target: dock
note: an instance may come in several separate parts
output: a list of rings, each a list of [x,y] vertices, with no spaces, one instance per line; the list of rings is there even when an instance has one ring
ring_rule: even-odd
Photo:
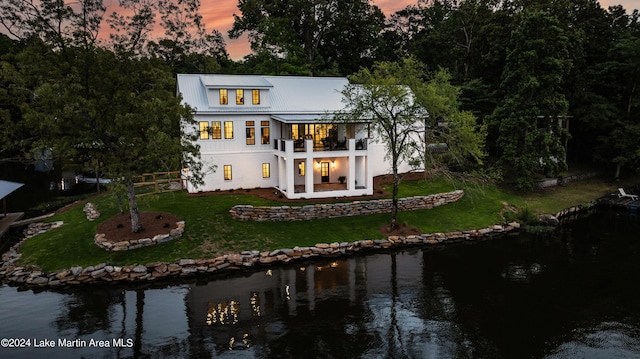
[[[609,196],[603,197],[597,200],[596,203],[601,206],[626,210],[637,210],[640,205],[640,201],[631,199],[630,197],[619,197],[615,195],[611,195]]]
[[[0,215],[0,237],[1,239],[4,235],[15,222],[19,220],[24,216],[24,212],[15,212],[13,213],[8,213],[5,215]]]

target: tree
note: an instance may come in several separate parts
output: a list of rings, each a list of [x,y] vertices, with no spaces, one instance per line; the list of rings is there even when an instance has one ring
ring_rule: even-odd
[[[609,52],[608,61],[601,63],[602,73],[607,81],[611,104],[615,105],[613,112],[606,122],[602,124],[603,133],[598,138],[598,143],[596,155],[598,160],[615,167],[615,179],[619,178],[623,167],[633,170],[640,170],[640,26],[637,10],[631,18],[627,20],[626,30],[616,39]]]
[[[276,1],[254,0],[238,0],[238,6],[243,16],[234,16],[233,28],[229,32],[230,38],[239,38],[244,32],[248,34],[252,50],[260,57],[266,57],[279,61],[278,65],[289,64],[289,73],[316,75],[321,74],[351,73],[356,70],[355,64],[370,63],[371,54],[377,50],[378,37],[384,26],[384,16],[379,8],[370,4],[369,0],[280,0]],[[278,69],[277,73],[284,73]]]
[[[460,89],[451,84],[451,74],[446,70],[441,68],[423,82],[419,77],[410,85],[416,97],[416,101],[426,110],[427,114],[424,118],[424,133],[410,144],[415,150],[411,160],[425,170],[425,173],[448,173],[451,168],[458,171],[476,168],[482,164],[485,156],[484,149],[484,140],[486,136],[484,126],[477,126],[476,119],[469,111],[459,111],[459,101]]]
[[[32,2],[27,0],[11,0],[2,6],[0,21],[15,36],[20,36],[31,44],[17,57],[16,65],[33,93],[33,100],[21,105],[23,120],[32,132],[33,140],[24,145],[34,148],[52,148],[55,154],[69,161],[82,157],[93,167],[97,162],[102,164],[112,178],[122,178],[127,190],[133,233],[142,230],[133,183],[133,176],[142,172],[177,169],[192,165],[199,155],[199,149],[180,130],[181,121],[193,123],[192,111],[175,96],[175,80],[170,70],[159,61],[142,57],[141,43],[151,23],[148,4],[138,1],[131,1],[141,13],[120,19],[119,24],[126,30],[126,35],[113,37],[121,41],[105,48],[97,46],[97,33],[104,11],[101,0],[82,0],[73,7],[61,1]],[[193,181],[198,182],[201,178],[195,166]]]
[[[403,159],[408,157],[411,149],[409,143],[415,135],[421,131],[422,122],[426,115],[424,108],[416,101],[408,84],[408,79],[420,73],[416,63],[410,58],[402,61],[377,63],[372,70],[362,69],[353,75],[349,77],[350,82],[342,92],[345,109],[336,115],[336,119],[347,122],[364,121],[370,122],[372,131],[387,148],[387,155],[391,162],[393,178],[392,201],[392,215],[390,227],[394,230],[397,226],[399,175],[398,171],[399,165]]]
[[[564,143],[566,133],[562,124],[567,114],[568,103],[564,94],[563,84],[571,64],[568,60],[567,39],[557,19],[549,9],[534,4],[526,7],[519,15],[518,25],[511,35],[507,62],[502,75],[502,87],[506,94],[503,102],[488,119],[488,126],[491,132],[497,133],[496,145],[499,155],[498,166],[515,181],[520,189],[531,189],[536,175],[552,176],[566,168],[566,163]]]

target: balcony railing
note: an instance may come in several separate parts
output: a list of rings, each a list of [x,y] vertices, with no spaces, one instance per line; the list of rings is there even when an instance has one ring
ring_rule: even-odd
[[[306,152],[337,151],[347,151],[352,147],[356,150],[367,150],[368,144],[368,138],[362,138],[360,139],[346,139],[341,141],[337,141],[329,139],[322,140],[318,142],[310,140],[301,139],[297,140],[283,139],[275,139],[274,149],[285,152],[288,146],[293,146],[294,152]]]

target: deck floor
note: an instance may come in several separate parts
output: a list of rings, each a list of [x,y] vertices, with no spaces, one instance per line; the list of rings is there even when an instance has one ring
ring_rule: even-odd
[[[630,208],[634,203],[636,206],[640,206],[640,202],[637,200],[633,200],[629,197],[624,197],[620,198],[611,194],[610,196],[604,197],[598,200],[598,203],[602,205],[607,205],[613,207],[626,208]]]
[[[314,184],[314,192],[324,192],[342,190],[346,190],[347,188],[347,184],[345,183],[322,183],[320,184]],[[304,193],[305,189],[305,185],[296,185],[295,188],[295,193]]]
[[[24,216],[24,212],[18,212],[14,213],[7,213],[6,217],[4,214],[0,214],[0,238],[6,233],[13,223],[17,221]]]

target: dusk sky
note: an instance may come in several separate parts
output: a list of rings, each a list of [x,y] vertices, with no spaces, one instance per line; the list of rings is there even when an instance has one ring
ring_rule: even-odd
[[[208,30],[216,29],[222,33],[225,39],[228,53],[232,59],[237,60],[241,59],[246,55],[250,53],[250,48],[246,36],[236,40],[230,40],[227,34],[233,23],[233,14],[241,15],[237,7],[238,0],[203,0],[202,5],[201,12]],[[417,3],[417,0],[373,0],[373,3],[382,9],[386,16],[387,16],[411,4]],[[634,9],[640,8],[640,0],[601,0],[600,2],[604,8],[610,7],[608,6],[621,4],[629,13]]]

